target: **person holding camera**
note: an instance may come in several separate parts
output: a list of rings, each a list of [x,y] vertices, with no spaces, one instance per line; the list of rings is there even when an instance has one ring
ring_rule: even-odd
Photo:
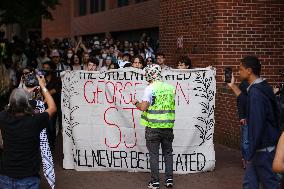
[[[36,114],[29,102],[29,94],[25,89],[21,88],[14,89],[11,94],[9,99],[9,103],[6,109],[0,113],[0,128],[3,140],[3,150],[2,159],[0,167],[0,188],[16,188],[20,187],[24,189],[26,188],[33,189],[39,189],[40,185],[40,181],[39,174],[41,161],[40,154],[40,139],[39,137],[40,133],[43,129],[48,127],[49,119],[56,113],[56,106],[51,95],[46,88],[46,83],[44,77],[37,76],[38,82],[43,95],[47,103],[48,108],[44,112]]]
[[[33,109],[35,113],[41,113],[45,111],[45,105],[42,98],[42,94],[40,93],[38,79],[36,78],[36,74],[41,75],[44,73],[28,68],[23,69],[23,74],[21,78],[21,83],[18,87],[25,89],[29,94],[29,102]],[[54,168],[53,159],[47,135],[47,129],[45,128],[41,131],[40,136],[40,146],[42,161],[43,173],[46,178],[52,189],[55,187],[55,173]],[[50,123],[49,126],[50,128]]]
[[[29,87],[30,84],[35,84],[34,86],[30,86],[31,88],[36,86],[37,85],[38,85],[37,79],[35,75],[36,74],[36,70],[30,67],[25,67],[22,71],[22,73],[19,85],[18,84],[18,88],[22,88]]]

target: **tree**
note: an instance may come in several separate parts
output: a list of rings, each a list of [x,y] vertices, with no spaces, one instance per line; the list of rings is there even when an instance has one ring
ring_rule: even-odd
[[[50,11],[50,10],[54,10],[57,4],[58,5],[59,4],[59,0],[1,0],[0,3],[0,25],[5,24],[12,24],[16,23],[18,24],[23,28],[27,28],[40,24],[42,18],[47,19],[53,19],[52,15]]]

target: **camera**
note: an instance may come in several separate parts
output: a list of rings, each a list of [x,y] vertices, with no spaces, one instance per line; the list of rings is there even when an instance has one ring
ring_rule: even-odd
[[[31,88],[37,86],[39,86],[39,82],[36,76],[36,75],[41,76],[45,75],[44,74],[44,73],[40,71],[36,71],[36,73],[32,72],[24,76],[24,83],[26,87]]]
[[[24,83],[26,87],[31,88],[39,85],[38,79],[37,78],[35,74],[33,73],[31,73],[27,75],[24,77]]]

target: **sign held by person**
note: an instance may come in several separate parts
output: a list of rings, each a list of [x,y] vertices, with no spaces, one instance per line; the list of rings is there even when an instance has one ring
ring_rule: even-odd
[[[74,169],[80,171],[103,171],[107,170],[136,171],[148,172],[150,167],[148,151],[146,147],[144,126],[139,124],[141,112],[136,107],[132,105],[132,99],[142,99],[144,89],[147,84],[142,70],[129,68],[125,69],[111,70],[107,72],[67,71],[62,77],[63,86],[62,91],[63,135],[63,150],[64,154],[63,167],[66,169]],[[173,144],[174,172],[180,174],[193,173],[197,172],[212,171],[215,166],[215,153],[213,144],[215,96],[216,90],[215,71],[210,69],[205,68],[203,69],[181,70],[171,70],[163,72],[163,80],[175,86],[176,90],[176,119],[174,129],[175,138]],[[160,154],[160,171],[165,169],[162,154]]]

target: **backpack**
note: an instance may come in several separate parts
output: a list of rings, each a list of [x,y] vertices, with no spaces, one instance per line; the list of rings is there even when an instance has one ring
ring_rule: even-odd
[[[271,103],[273,109],[274,115],[274,116],[276,123],[274,126],[278,128],[279,131],[284,131],[284,114],[283,116],[284,110],[284,91],[283,89],[276,94],[275,94],[273,98],[270,97],[267,93],[267,91],[264,91],[263,88],[258,87],[256,86],[264,95],[268,97]],[[265,84],[267,84],[267,82],[265,81],[262,82]]]
[[[278,120],[277,118],[278,122],[278,125],[281,131],[284,131],[284,88],[282,87],[278,93],[276,95],[276,107],[278,110],[278,118],[277,116]]]

